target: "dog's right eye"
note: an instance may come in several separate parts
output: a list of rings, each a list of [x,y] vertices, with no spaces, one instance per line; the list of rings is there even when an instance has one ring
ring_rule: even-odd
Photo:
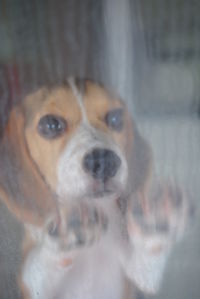
[[[123,128],[123,110],[122,108],[118,108],[113,110],[112,110],[107,113],[105,117],[105,121],[108,126],[109,127],[115,131],[116,131],[120,132]]]
[[[38,129],[39,134],[43,137],[47,139],[52,139],[56,138],[60,136],[66,131],[67,127],[67,123],[65,119],[59,116],[53,115],[46,115],[42,117],[41,118],[39,121],[37,129]]]

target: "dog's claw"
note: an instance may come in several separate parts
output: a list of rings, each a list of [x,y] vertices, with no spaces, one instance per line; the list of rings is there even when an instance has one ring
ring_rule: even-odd
[[[108,222],[107,218],[102,211],[94,206],[89,205],[81,203],[73,206],[65,211],[65,208],[62,208],[61,213],[61,219],[60,224],[52,220],[48,222],[47,228],[47,232],[49,237],[53,242],[57,242],[60,246],[66,250],[70,251],[72,250],[90,246],[99,240],[102,234],[106,231],[108,226]]]

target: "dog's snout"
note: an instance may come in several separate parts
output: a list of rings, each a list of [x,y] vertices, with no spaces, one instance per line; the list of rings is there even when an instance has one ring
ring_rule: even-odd
[[[100,180],[105,181],[115,176],[120,166],[121,162],[121,161],[117,154],[115,154],[112,150],[104,149],[100,149],[96,148],[98,149],[94,149],[85,156],[83,162],[83,166],[86,172],[90,173],[90,175],[96,179]]]

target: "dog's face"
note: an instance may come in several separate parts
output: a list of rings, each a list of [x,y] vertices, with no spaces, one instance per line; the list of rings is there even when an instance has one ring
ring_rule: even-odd
[[[26,97],[20,106],[12,111],[0,148],[2,158],[0,168],[0,188],[3,199],[14,212],[27,221],[35,222],[36,210],[41,219],[47,214],[47,210],[53,207],[56,199],[62,202],[69,200],[88,199],[108,200],[124,194],[129,188],[128,184],[135,188],[143,187],[149,172],[150,161],[149,148],[145,142],[140,136],[136,128],[132,123],[131,118],[125,105],[121,100],[100,86],[87,80],[77,81],[71,79],[65,84],[49,88],[42,88]]]
[[[59,200],[64,201],[69,199],[92,198],[106,198],[115,196],[124,192],[127,185],[128,172],[127,157],[133,137],[133,132],[131,128],[131,120],[123,103],[99,86],[87,81],[79,85],[72,81],[69,85],[65,85],[52,89],[43,89],[32,95],[27,98],[24,105],[25,111],[25,136],[28,148],[31,156],[45,180],[58,195]]]

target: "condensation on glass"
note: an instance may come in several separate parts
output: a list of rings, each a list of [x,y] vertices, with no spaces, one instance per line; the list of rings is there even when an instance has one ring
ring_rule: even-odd
[[[200,169],[199,165],[200,151],[200,129],[199,124],[200,102],[200,42],[199,38],[200,30],[200,2],[193,0],[189,1],[185,0],[116,0],[94,1],[89,0],[81,1],[76,0],[46,1],[27,1],[23,0],[15,1],[10,0],[0,2],[0,112],[1,134],[10,110],[13,105],[21,100],[24,95],[46,84],[60,82],[65,78],[72,75],[94,79],[116,90],[127,103],[143,134],[152,146],[156,163],[156,174],[164,176],[170,176],[188,189],[198,206]],[[172,256],[166,271],[166,278],[159,294],[156,298],[199,298],[200,291],[199,280],[200,276],[198,222],[188,237]],[[19,251],[20,229],[14,219],[8,215],[6,208],[2,206],[0,210],[0,298],[17,298],[17,294],[14,277],[20,263]]]

